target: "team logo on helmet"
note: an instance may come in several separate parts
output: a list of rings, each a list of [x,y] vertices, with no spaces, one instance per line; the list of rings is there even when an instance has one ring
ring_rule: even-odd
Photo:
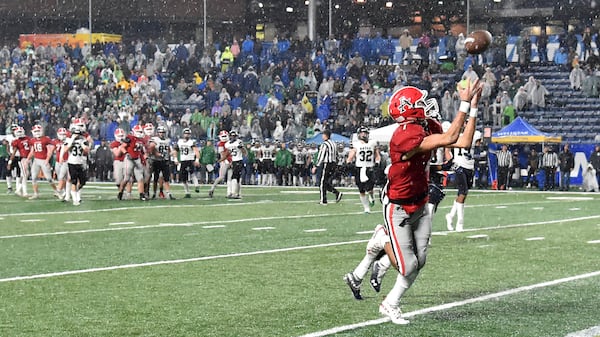
[[[143,128],[141,125],[137,125],[132,129],[133,135],[137,138],[142,138],[144,137],[144,133]]]
[[[428,92],[411,86],[407,86],[398,90],[391,96],[388,109],[389,115],[397,122],[403,122],[413,120],[424,119],[438,113],[439,110],[437,102],[434,98],[427,99]]]

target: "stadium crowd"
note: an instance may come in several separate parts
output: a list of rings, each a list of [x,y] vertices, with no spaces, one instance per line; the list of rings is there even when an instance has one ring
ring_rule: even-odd
[[[481,101],[484,124],[499,126],[511,121],[519,110],[543,108],[548,91],[532,76],[524,83],[520,72],[528,67],[527,36],[519,44],[520,63],[508,64],[505,58],[506,36],[496,36],[493,47],[480,57],[466,55],[463,36],[449,33],[441,37],[429,31],[416,39],[405,31],[398,41],[403,53],[401,65],[391,65],[394,49],[391,37],[345,36],[338,40],[333,37],[317,42],[282,38],[267,42],[256,41],[248,35],[243,41],[217,42],[204,49],[193,41],[171,45],[162,40],[135,40],[125,44],[101,43],[73,47],[59,44],[24,48],[4,46],[0,51],[0,135],[9,135],[17,124],[29,135],[34,125],[41,125],[43,134],[56,139],[59,128],[68,128],[74,119],[84,121],[86,131],[97,146],[113,140],[117,128],[129,132],[137,125],[151,125],[166,129],[166,136],[174,141],[183,137],[186,128],[201,147],[217,143],[220,130],[235,131],[243,142],[299,143],[325,129],[350,137],[360,126],[379,127],[393,122],[387,117],[386,100],[392,92],[405,85],[413,85],[428,91],[430,97],[438,99],[443,119],[451,121],[460,101],[454,87],[461,78],[480,78],[484,84]],[[102,167],[102,172],[90,171],[90,176],[105,181],[110,153],[103,151],[97,166],[92,162],[91,168]],[[445,80],[431,77],[436,72],[453,74]],[[445,58],[437,58],[440,43],[446,45]],[[417,43],[416,52],[411,52],[409,39]],[[572,64],[578,63],[576,55],[571,55]]]

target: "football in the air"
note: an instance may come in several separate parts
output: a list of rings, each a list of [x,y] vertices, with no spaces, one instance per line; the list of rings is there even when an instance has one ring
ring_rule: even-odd
[[[479,54],[487,50],[490,45],[491,45],[492,41],[492,36],[490,32],[486,30],[478,30],[472,32],[465,40],[465,47],[466,51],[470,54]]]

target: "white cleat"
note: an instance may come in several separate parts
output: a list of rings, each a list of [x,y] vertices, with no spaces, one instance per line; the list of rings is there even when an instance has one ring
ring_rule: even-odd
[[[389,317],[394,324],[403,325],[409,324],[411,322],[408,320],[403,318],[402,315],[400,308],[391,305],[385,302],[385,300],[380,304],[379,308],[379,312],[383,315]]]
[[[32,195],[27,199],[32,200],[39,199],[39,195],[38,194],[34,194]]]
[[[445,217],[447,226],[447,230],[449,231],[453,231],[454,229],[452,225],[452,222],[453,218],[450,214],[446,214]]]
[[[463,224],[461,223],[457,223],[456,226],[456,231],[458,232],[462,232],[463,230]]]

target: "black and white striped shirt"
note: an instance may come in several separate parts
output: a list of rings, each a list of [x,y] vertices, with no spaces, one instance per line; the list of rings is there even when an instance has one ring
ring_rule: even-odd
[[[317,164],[319,166],[328,163],[337,163],[337,148],[335,144],[332,140],[328,139],[321,144],[319,150]]]
[[[558,166],[559,162],[558,155],[554,152],[548,152],[543,154],[542,159],[542,167],[546,167],[555,168]]]
[[[498,165],[498,167],[509,167],[513,166],[512,159],[512,154],[508,151],[501,151],[497,153]]]

